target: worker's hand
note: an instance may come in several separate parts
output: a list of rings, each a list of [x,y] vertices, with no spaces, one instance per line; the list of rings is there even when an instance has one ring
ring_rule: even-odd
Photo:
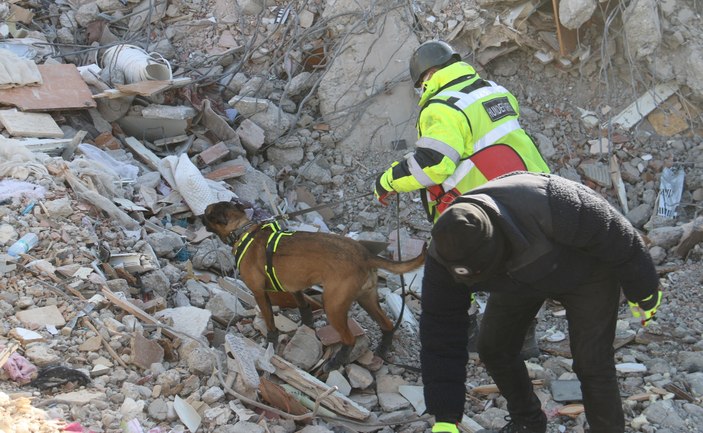
[[[657,289],[657,292],[637,302],[632,302],[628,301],[628,303],[632,313],[635,318],[640,318],[643,326],[646,326],[650,320],[654,317],[661,303],[662,297],[662,291]]]
[[[384,206],[388,206],[387,199],[390,195],[395,193],[385,179],[386,173],[384,172],[376,178],[374,193],[375,198]]]
[[[444,422],[436,422],[433,427],[431,431],[433,433],[459,433],[459,430],[456,424]]]

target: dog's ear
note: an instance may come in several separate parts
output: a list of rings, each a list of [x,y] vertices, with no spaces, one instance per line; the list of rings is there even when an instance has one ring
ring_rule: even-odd
[[[207,225],[213,224],[218,225],[227,225],[228,219],[225,211],[228,203],[224,202],[219,202],[208,205],[202,217],[203,222]]]

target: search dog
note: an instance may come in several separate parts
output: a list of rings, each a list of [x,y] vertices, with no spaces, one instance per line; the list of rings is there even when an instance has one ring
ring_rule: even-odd
[[[302,323],[313,328],[312,309],[303,296],[303,291],[316,284],[323,286],[322,303],[329,322],[341,337],[342,347],[323,367],[323,371],[328,372],[347,363],[355,339],[347,324],[347,314],[354,300],[380,325],[383,336],[375,352],[382,357],[392,344],[394,325],[379,305],[377,287],[377,269],[381,268],[396,274],[406,273],[420,267],[424,263],[427,245],[417,257],[402,261],[394,261],[375,255],[359,242],[337,234],[299,231],[288,232],[272,241],[278,226],[272,220],[256,221],[251,220],[252,210],[238,202],[220,202],[208,205],[201,219],[207,230],[215,234],[225,243],[232,246],[240,277],[252,292],[264,319],[267,329],[267,340],[276,344],[278,335],[274,322],[272,307],[268,294],[271,290],[283,290],[292,294],[300,312]]]

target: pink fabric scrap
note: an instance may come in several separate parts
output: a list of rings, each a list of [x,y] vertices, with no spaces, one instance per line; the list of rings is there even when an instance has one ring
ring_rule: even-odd
[[[21,355],[15,352],[8,358],[8,360],[2,368],[7,372],[11,379],[20,383],[26,383],[32,380],[31,376],[38,368]]]

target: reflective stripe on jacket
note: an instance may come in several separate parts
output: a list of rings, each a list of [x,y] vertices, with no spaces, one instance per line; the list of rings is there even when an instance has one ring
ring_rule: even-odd
[[[549,169],[533,142],[519,124],[519,110],[516,98],[503,87],[479,77],[471,66],[461,61],[439,70],[425,84],[424,93],[420,101],[421,110],[417,124],[419,138],[414,152],[385,172],[381,181],[382,185],[397,192],[406,192],[421,189],[427,189],[423,202],[431,220],[435,220],[454,198],[497,176],[519,170],[548,173]]]

